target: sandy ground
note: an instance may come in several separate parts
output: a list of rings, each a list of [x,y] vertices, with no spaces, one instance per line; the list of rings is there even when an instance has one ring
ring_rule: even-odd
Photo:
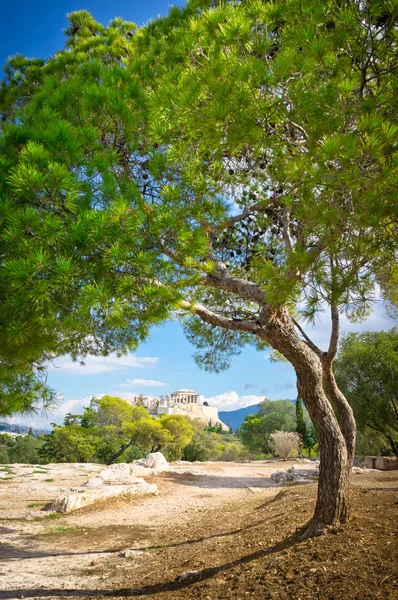
[[[398,502],[391,501],[398,489],[398,472],[353,475],[355,505],[353,521],[370,523],[368,547],[374,545],[375,573],[382,583],[380,595],[365,595],[374,591],[369,580],[358,596],[353,589],[344,595],[329,595],[316,581],[314,595],[285,593],[286,586],[292,586],[296,579],[284,553],[289,552],[296,529],[311,515],[316,491],[315,484],[280,488],[270,481],[271,473],[292,465],[284,463],[257,462],[253,463],[213,463],[201,465],[202,475],[167,473],[146,480],[159,486],[158,496],[122,497],[88,507],[67,515],[59,515],[43,510],[65,488],[79,486],[102,469],[101,465],[61,465],[0,467],[0,599],[26,598],[47,599],[73,598],[148,597],[167,600],[195,598],[206,600],[242,600],[246,597],[305,600],[309,599],[398,598],[398,573],[391,574],[391,551],[385,559],[381,554],[396,546],[396,517]],[[331,540],[351,549],[345,566],[352,574],[360,563],[353,549],[362,550],[364,526],[357,526],[358,541],[343,541],[343,537],[331,536],[325,548],[332,548]],[[270,567],[269,555],[277,559],[286,564],[287,574],[276,575],[275,591],[259,586],[264,571]],[[308,570],[305,581],[317,577],[316,556],[325,563],[329,559],[325,549],[314,552],[310,539],[306,544],[313,553],[308,555]],[[119,555],[124,549],[136,550],[129,559]],[[192,581],[182,575],[188,571],[195,571]],[[386,522],[380,524],[379,506]],[[299,548],[298,552],[302,563],[303,550]],[[335,560],[330,573],[336,573]],[[369,579],[368,565],[363,568]],[[299,464],[305,470],[309,464]]]
[[[123,497],[85,508],[68,515],[50,513],[44,509],[65,489],[79,486],[103,469],[103,465],[90,464],[14,465],[0,468],[0,590],[15,590],[15,596],[0,594],[0,598],[17,598],[26,594],[26,590],[74,588],[91,589],[103,579],[93,567],[116,558],[121,550],[148,547],[160,535],[163,527],[178,526],[194,517],[206,520],[207,513],[223,505],[228,513],[229,506],[255,494],[271,498],[281,489],[269,480],[270,474],[293,464],[256,462],[252,463],[216,463],[196,464],[204,474],[198,475],[167,473],[145,480],[157,483],[159,490],[158,496]],[[306,470],[314,465],[302,464]],[[180,469],[190,469],[190,465],[186,465]]]

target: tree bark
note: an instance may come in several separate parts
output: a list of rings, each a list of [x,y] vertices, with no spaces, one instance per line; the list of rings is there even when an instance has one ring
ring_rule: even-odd
[[[332,366],[328,361],[326,362],[322,361],[324,387],[329,400],[336,408],[341,419],[341,428],[346,444],[349,462],[352,464],[355,454],[356,432],[356,424],[352,408],[347,401],[345,397],[338,387],[333,373]]]
[[[127,444],[124,444],[117,452],[113,454],[109,460],[108,459],[107,465],[109,465],[113,464],[116,459],[128,448],[132,445],[133,441],[131,441]]]
[[[263,323],[263,331],[261,336],[275,349],[281,353],[293,366],[296,372],[298,391],[308,411],[317,433],[320,450],[320,464],[317,501],[315,512],[302,538],[325,533],[327,526],[338,523],[345,523],[349,517],[349,496],[350,470],[351,466],[345,440],[331,405],[325,393],[323,386],[323,370],[319,358],[297,334],[294,328],[294,324],[286,307],[281,307],[273,311],[268,307],[260,319]]]
[[[364,424],[371,429],[379,433],[385,437],[390,445],[393,452],[396,457],[398,457],[398,443],[394,441],[393,437],[384,430],[383,428],[375,426],[368,422]]]

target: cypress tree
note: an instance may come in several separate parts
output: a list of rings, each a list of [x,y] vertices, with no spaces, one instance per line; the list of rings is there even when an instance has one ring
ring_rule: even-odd
[[[303,447],[305,447],[307,432],[307,427],[304,418],[303,408],[302,401],[299,394],[296,401],[296,431],[300,436],[302,441]]]

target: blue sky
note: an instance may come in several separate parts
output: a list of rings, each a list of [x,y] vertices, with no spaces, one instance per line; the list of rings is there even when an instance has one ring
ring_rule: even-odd
[[[48,426],[49,421],[61,423],[66,412],[82,412],[92,394],[111,394],[126,397],[140,393],[156,396],[184,387],[192,388],[213,404],[224,410],[231,410],[259,402],[266,396],[272,399],[283,398],[294,398],[296,394],[294,371],[288,364],[270,363],[265,353],[248,348],[235,358],[230,369],[218,375],[205,372],[197,367],[192,357],[195,350],[186,340],[178,323],[173,322],[155,329],[150,340],[139,348],[136,354],[121,358],[88,358],[84,367],[66,357],[59,359],[49,367],[49,384],[64,397],[58,408],[49,416],[16,417],[11,421],[38,427]],[[2,19],[0,23],[0,59],[3,64],[7,57],[16,53],[45,58],[64,46],[65,38],[63,30],[66,26],[66,14],[79,9],[88,9],[98,21],[104,24],[117,15],[141,25],[158,14],[167,14],[169,2],[161,0],[132,1],[118,0],[100,2],[95,0],[24,0],[16,3],[9,2],[2,6]],[[371,318],[359,326],[342,319],[342,330],[387,329],[395,324],[387,316],[381,304],[377,304]],[[313,333],[314,341],[326,348],[329,326],[328,315],[322,315]],[[184,5],[182,1],[175,1],[173,5]]]

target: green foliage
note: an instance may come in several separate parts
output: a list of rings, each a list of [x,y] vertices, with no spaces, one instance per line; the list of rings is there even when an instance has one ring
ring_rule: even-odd
[[[360,319],[368,315],[377,279],[393,303],[395,269],[386,269],[386,257],[397,256],[396,190],[398,177],[397,145],[396,10],[391,1],[341,3],[330,0],[289,0],[218,3],[194,0],[140,29],[118,18],[103,27],[85,10],[69,15],[67,47],[45,61],[18,56],[9,59],[0,89],[0,283],[2,291],[0,310],[0,415],[28,410],[55,397],[47,388],[42,366],[48,358],[70,352],[74,358],[132,350],[147,337],[151,326],[184,311],[187,335],[199,347],[198,362],[202,367],[219,371],[247,344],[263,349],[266,343],[260,331],[266,303],[273,308],[283,305],[309,319],[330,302],[351,318]],[[121,425],[107,424],[109,436]]]
[[[3,447],[12,447],[15,443],[15,439],[11,436],[6,433],[0,433],[0,446]]]
[[[250,454],[238,437],[230,433],[226,433],[215,427],[206,427],[204,430],[201,423],[197,421],[192,421],[192,425],[194,429],[194,434],[189,444],[184,447],[183,452],[183,459],[193,462],[198,461],[231,461],[244,460],[250,458]]]
[[[193,424],[183,415],[164,415],[158,419],[152,419],[145,407],[132,405],[119,397],[104,396],[99,399],[93,398],[82,415],[66,415],[63,426],[54,425],[54,429],[51,434],[40,436],[44,441],[40,454],[41,462],[101,462],[105,463],[128,462],[142,457],[149,453],[162,450],[169,459],[180,458],[182,450],[191,440],[193,433]]]
[[[37,464],[39,461],[40,451],[43,445],[43,441],[30,435],[18,436],[15,441],[15,444],[8,448],[8,463],[18,463]]]
[[[305,439],[307,431],[307,426],[304,417],[303,407],[301,399],[299,395],[296,400],[296,431],[300,436],[303,443],[304,438]]]
[[[245,419],[239,431],[240,438],[245,446],[252,452],[257,452],[265,455],[270,452],[269,441],[269,434],[272,432],[267,432],[264,426],[262,417],[257,412],[257,415],[246,415]]]
[[[336,377],[339,385],[353,409],[359,430],[364,434],[374,433],[379,434],[384,438],[384,442],[397,457],[398,454],[398,328],[393,328],[389,331],[371,332],[365,332],[360,334],[350,333],[343,338],[341,348],[335,365]],[[380,443],[375,441],[375,446],[380,447]]]
[[[88,429],[76,424],[66,426],[62,426],[54,425],[54,429],[52,433],[41,436],[44,441],[43,445],[39,452],[40,462],[46,463],[51,462],[95,462],[96,448],[100,446],[101,440],[100,432],[94,431],[92,432]]]
[[[255,415],[247,415],[239,431],[240,437],[243,443],[250,451],[268,455],[271,451],[270,444],[270,436],[275,430],[286,431],[295,431],[296,427],[295,420],[295,406],[289,401],[283,400],[271,401],[266,399],[261,403],[259,412]]]
[[[172,460],[176,460],[181,459],[182,449],[191,441],[194,431],[191,421],[184,416],[184,415],[173,414],[169,415],[162,415],[159,419],[161,425],[168,434],[169,434],[170,438],[165,444],[166,453],[166,457]]]
[[[301,441],[301,448],[307,449],[309,458],[311,457],[311,452],[315,447],[317,443],[317,437],[316,432],[312,424],[308,424],[304,416],[303,404],[299,395],[296,401],[296,432],[300,435]]]

